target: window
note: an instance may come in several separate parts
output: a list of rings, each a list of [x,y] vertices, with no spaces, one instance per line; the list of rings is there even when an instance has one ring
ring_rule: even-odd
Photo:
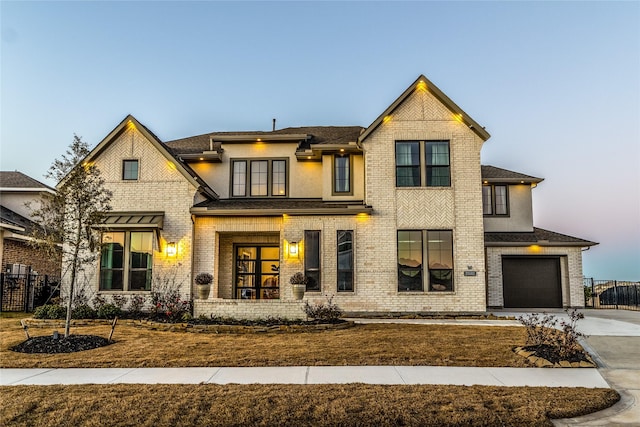
[[[231,177],[231,193],[232,197],[259,197],[280,196],[282,197],[287,195],[287,178],[288,180],[287,161],[284,159],[273,159],[239,160],[232,160]]]
[[[138,180],[138,160],[123,160],[122,175],[122,180]]]
[[[423,291],[423,276],[422,272],[423,254],[422,231],[397,231],[398,269],[398,291]]]
[[[337,259],[338,257],[337,280],[338,284],[337,289],[339,291],[353,291],[353,230],[337,230]]]
[[[334,158],[334,188],[333,186],[334,193],[351,193],[351,188],[350,155],[335,155]]]
[[[421,185],[420,170],[420,156],[419,151],[420,147],[419,142],[396,142],[396,187],[416,187]]]
[[[268,185],[267,181],[268,177],[268,162],[265,160],[258,161],[250,161],[251,173],[251,196],[267,196]]]
[[[305,271],[304,273],[308,280],[306,287],[306,291],[320,291],[320,231],[312,230],[305,230],[304,237],[304,265]]]
[[[425,247],[424,243],[426,235],[426,254],[428,269],[427,281],[429,292],[453,291],[453,244],[452,231],[446,230],[425,231],[421,230],[399,230],[397,234],[398,280],[398,292],[424,291],[424,284],[423,265],[425,254]]]
[[[447,187],[451,185],[450,174],[450,167],[449,144],[447,141],[428,141],[425,143],[426,149],[426,185],[429,187]]]
[[[235,269],[235,297],[238,299],[279,299],[279,246],[243,246],[235,247],[236,258]]]
[[[429,280],[429,291],[453,291],[453,246],[452,231],[427,231],[427,237]]]
[[[451,186],[451,179],[449,141],[396,141],[396,187],[417,187],[422,186],[423,181],[427,187],[447,187]],[[421,164],[421,158],[424,158],[424,165]]]
[[[232,172],[233,175],[232,180],[232,195],[236,197],[242,197],[246,196],[246,173],[247,161],[233,161],[233,165]]]
[[[483,185],[483,211],[484,215],[509,215],[508,204],[508,187],[505,185]]]
[[[110,290],[147,291],[151,290],[152,269],[153,261],[153,232],[149,231],[115,231],[102,233],[102,240],[100,270],[100,290]]]

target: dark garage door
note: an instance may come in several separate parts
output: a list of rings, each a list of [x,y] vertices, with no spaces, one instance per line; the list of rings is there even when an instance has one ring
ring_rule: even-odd
[[[562,299],[560,273],[560,257],[506,257],[502,258],[504,308],[562,308]]]

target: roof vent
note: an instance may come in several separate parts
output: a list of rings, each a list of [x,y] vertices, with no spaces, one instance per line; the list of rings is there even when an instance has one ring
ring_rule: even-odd
[[[276,129],[276,118],[273,118],[272,121],[272,131],[275,131]]]

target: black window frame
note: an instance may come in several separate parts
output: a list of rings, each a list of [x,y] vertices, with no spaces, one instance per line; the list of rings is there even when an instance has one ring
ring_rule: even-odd
[[[420,149],[421,145],[420,141],[396,141],[395,146],[396,178],[396,187],[422,187],[421,168],[421,160]],[[400,164],[401,157],[398,148],[402,146],[410,146],[418,148],[414,159],[414,154],[411,149],[410,158],[410,163],[406,164],[404,163]],[[408,178],[412,178],[410,183]],[[401,180],[406,180],[406,182],[401,182]],[[405,173],[410,170],[409,174]],[[417,163],[413,162],[417,159]]]
[[[438,188],[447,188],[452,186],[451,145],[449,140],[396,140],[395,143],[396,188],[411,188],[415,187]],[[409,163],[402,162],[402,158],[408,156],[407,154],[398,152],[401,145],[410,145],[415,148],[409,154]],[[433,149],[437,146],[446,146],[446,156],[435,154],[434,156]]]
[[[354,292],[354,230],[337,230],[336,237],[336,274],[337,292]],[[348,268],[341,268],[341,260],[343,264],[346,258],[349,264]],[[343,237],[349,236],[349,239],[345,241],[341,241],[341,232]],[[349,244],[349,247],[345,250],[341,250],[341,245],[346,245]]]
[[[308,280],[306,287],[306,291],[310,292],[321,291],[321,230],[304,230],[304,273]]]
[[[332,159],[332,195],[353,195],[353,156],[349,154],[341,154],[335,154]],[[348,188],[344,189],[340,189],[339,182],[339,177],[342,174],[338,174],[339,160],[342,161],[346,160],[346,179],[340,180],[340,182],[346,182]]]
[[[123,159],[122,164],[122,181],[139,181],[140,168],[139,159]],[[135,164],[135,177],[128,175],[133,170],[127,166],[130,164]]]
[[[231,165],[230,169],[229,194],[230,198],[287,198],[289,195],[289,183],[290,179],[289,170],[289,158],[234,158],[229,161]],[[267,162],[266,179],[266,194],[253,194],[253,165],[262,162]],[[274,174],[276,173],[273,166],[274,162],[284,162],[284,194],[274,194]],[[244,164],[244,173],[237,176],[242,176],[245,182],[241,183],[237,183],[235,169],[237,164]],[[240,186],[244,184],[244,194],[235,194],[236,183]]]
[[[155,239],[153,231],[148,229],[116,230],[104,231],[101,236],[101,251],[99,261],[99,292],[147,292],[151,291],[153,272],[153,263]],[[120,267],[107,266],[105,258],[106,253],[105,250],[108,244],[104,242],[105,236],[110,234],[117,234],[122,235],[122,249],[117,252],[121,252]],[[150,251],[148,255],[146,267],[134,267],[135,260],[142,261],[144,255],[137,256],[132,250],[132,233],[143,233],[151,239]],[[109,276],[113,278],[113,272],[119,272],[120,280],[120,287],[106,287],[106,273],[111,273]],[[139,276],[139,273],[144,273],[144,286],[140,286],[134,287],[134,276]],[[141,255],[147,252],[140,252]]]
[[[483,186],[483,215],[487,217],[510,217],[510,212],[509,185],[505,184],[489,184],[485,183]],[[498,212],[497,193],[496,188],[504,188],[504,213]],[[490,204],[488,207],[486,204],[486,196],[484,192],[488,188],[489,190]],[[489,207],[490,212],[486,211]]]
[[[426,288],[428,293],[450,293],[455,292],[455,286],[454,275],[455,271],[454,236],[453,230],[434,229],[430,230],[412,229],[397,230],[397,236],[396,240],[398,277],[397,289],[399,293],[412,292],[422,293]],[[448,253],[451,263],[451,268],[435,268],[432,263],[436,257],[431,255],[438,250],[443,251],[435,245],[436,241],[429,239],[437,237],[429,233],[447,233],[448,238],[446,243],[450,245],[450,253]],[[420,266],[403,265],[401,259],[406,259],[401,252],[420,250]],[[413,248],[401,248],[401,238],[404,243],[420,241],[418,245]],[[443,260],[439,256],[438,261]],[[412,236],[403,233],[413,234]],[[437,236],[439,241],[441,236]]]

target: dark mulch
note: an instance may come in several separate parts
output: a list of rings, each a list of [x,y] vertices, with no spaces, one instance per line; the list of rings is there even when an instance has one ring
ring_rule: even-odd
[[[99,336],[91,335],[71,335],[68,337],[61,336],[56,339],[51,335],[49,336],[33,337],[11,348],[12,351],[24,353],[44,353],[48,354],[63,353],[70,353],[94,349],[111,344],[107,339]]]
[[[590,362],[585,352],[581,351],[574,352],[573,354],[567,357],[562,357],[559,355],[558,348],[556,347],[545,344],[537,345],[526,346],[522,349],[529,351],[533,351],[535,356],[544,358],[545,359],[552,363],[559,363],[560,361],[577,362],[585,361],[586,362]]]

